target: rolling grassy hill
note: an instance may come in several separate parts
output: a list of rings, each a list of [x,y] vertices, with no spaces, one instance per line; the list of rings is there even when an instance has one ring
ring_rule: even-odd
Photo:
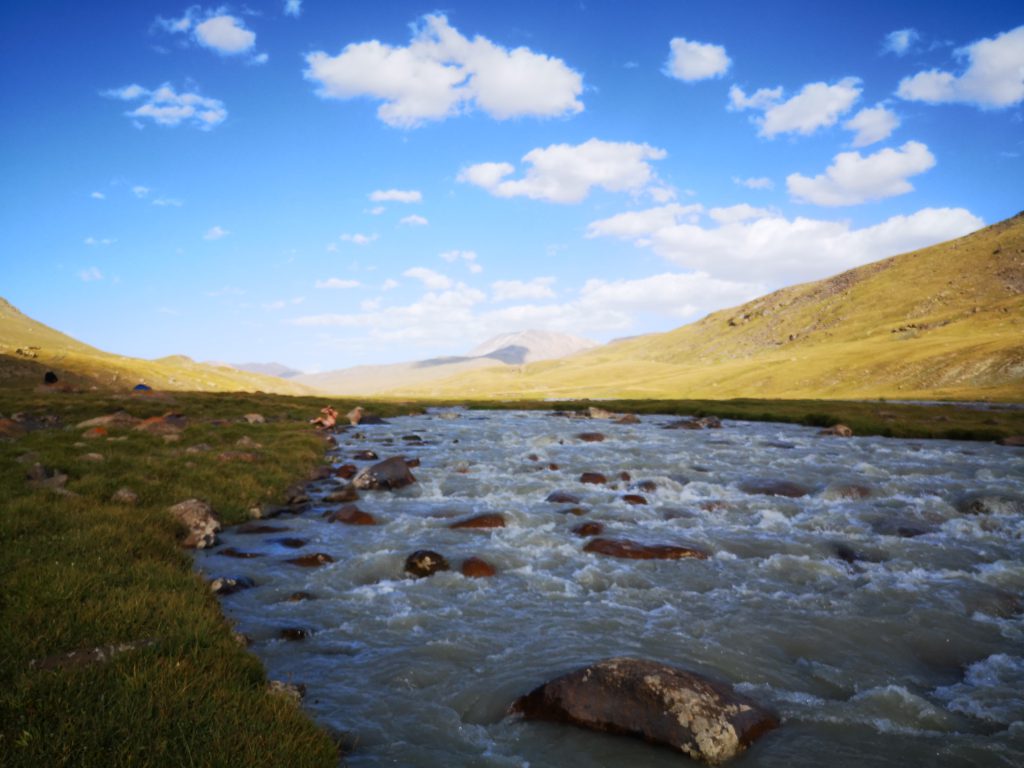
[[[96,387],[100,389],[127,390],[140,382],[160,390],[222,391],[260,391],[284,394],[311,394],[311,389],[280,378],[250,373],[229,367],[202,364],[180,355],[148,360],[110,354],[76,340],[25,315],[4,299],[0,298],[0,387],[34,386],[42,383],[45,371],[53,371],[59,376],[59,383],[82,388]]]
[[[515,367],[475,371],[428,384],[394,387],[390,395],[444,398],[822,398],[977,399],[1024,400],[1024,213],[953,241],[871,263],[824,280],[785,288],[735,308],[718,311],[695,323],[665,333],[640,336],[560,360]]]

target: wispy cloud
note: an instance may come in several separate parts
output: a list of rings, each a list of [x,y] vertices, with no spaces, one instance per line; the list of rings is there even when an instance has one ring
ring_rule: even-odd
[[[103,192],[95,191],[90,194],[91,198],[98,200],[102,200],[106,199],[106,196]]]
[[[346,233],[339,236],[339,240],[361,246],[366,245],[378,239],[378,235],[376,233],[368,235],[360,233]]]
[[[344,279],[333,277],[324,280],[320,280],[315,283],[316,289],[347,289],[359,287],[361,284],[358,280]]]
[[[81,280],[85,282],[89,282],[98,281],[103,279],[103,275],[99,269],[96,266],[92,266],[83,270],[78,273]]]
[[[208,240],[218,240],[230,234],[230,232],[218,225],[212,227],[204,234],[203,239]]]
[[[374,202],[388,202],[411,203],[417,203],[422,202],[422,193],[417,190],[408,190],[391,189],[387,190],[376,190],[369,195],[369,199]]]
[[[425,217],[415,214],[403,217],[399,222],[401,225],[414,226],[426,226],[430,223]]]

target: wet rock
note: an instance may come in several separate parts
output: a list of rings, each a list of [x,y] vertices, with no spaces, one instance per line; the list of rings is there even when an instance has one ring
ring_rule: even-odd
[[[291,549],[298,549],[304,547],[308,542],[307,540],[294,537],[281,537],[281,538],[270,539],[270,543],[276,544]]]
[[[551,463],[547,465],[547,469],[551,471],[558,471],[560,467],[559,468],[559,464]]]
[[[584,432],[576,435],[576,438],[584,442],[601,442],[606,439],[605,435],[599,432]]]
[[[586,544],[583,551],[615,557],[629,559],[678,559],[691,558],[704,560],[710,557],[708,553],[698,549],[668,545],[648,545],[626,539],[616,539],[596,538]]]
[[[326,522],[331,523],[342,523],[350,525],[376,525],[377,523],[373,516],[354,505],[349,504],[336,511],[328,513],[325,517]]]
[[[556,490],[549,494],[545,499],[545,502],[563,504],[579,504],[580,498],[568,492],[560,490]]]
[[[407,557],[404,566],[404,572],[416,578],[421,578],[430,576],[437,572],[450,570],[449,563],[443,556],[436,552],[428,550],[418,550]]]
[[[636,424],[640,423],[640,419],[634,414],[625,414],[614,421],[614,423],[622,425],[627,425]]]
[[[423,439],[420,435],[414,434],[408,434],[410,435],[405,435],[400,438],[403,441],[409,443],[416,443],[423,444]]]
[[[251,588],[255,585],[250,579],[244,578],[221,577],[212,580],[209,584],[211,592],[216,595],[223,596],[233,594],[242,590]]]
[[[417,481],[411,473],[403,457],[397,456],[389,458],[363,470],[353,479],[352,483],[356,488],[372,490],[395,490],[409,485]]]
[[[652,493],[657,491],[658,487],[657,483],[652,480],[643,480],[632,484],[629,489],[647,493]]]
[[[504,516],[497,513],[486,513],[452,523],[448,528],[455,529],[490,529],[494,528],[505,527],[506,523]]]
[[[406,459],[406,464],[408,468],[412,469],[420,466],[421,462],[419,458]]]
[[[201,549],[211,547],[216,543],[216,533],[221,530],[221,525],[213,513],[212,508],[208,503],[197,499],[189,499],[173,506],[168,509],[169,513],[185,527],[187,532],[182,544],[183,547]]]
[[[635,494],[627,494],[621,497],[625,503],[632,505],[647,505],[648,503],[647,499],[641,495]]]
[[[593,419],[601,419],[608,420],[613,418],[614,414],[606,409],[590,406],[587,410],[587,415]]]
[[[1001,438],[997,441],[998,445],[1016,447],[1024,447],[1024,435],[1014,435]]]
[[[266,423],[265,417],[258,413],[249,413],[243,415],[242,419],[246,422],[250,424],[262,424]]]
[[[279,526],[249,522],[240,525],[233,529],[235,532],[241,534],[264,534],[286,532],[291,529],[285,526]]]
[[[626,482],[630,482],[632,478],[631,474],[626,471],[621,471],[618,476],[620,480]]]
[[[810,489],[800,484],[788,481],[764,478],[766,479],[753,479],[742,482],[738,487],[747,494],[756,495],[782,496],[792,498],[797,498],[805,496],[810,493]]]
[[[639,659],[614,658],[601,661],[548,682],[515,701],[509,711],[526,719],[567,723],[597,731],[631,736],[668,747],[710,764],[720,764],[738,755],[760,736],[779,726],[778,718],[754,701],[735,692],[730,686],[686,670]]]
[[[270,680],[267,686],[267,694],[274,696],[280,696],[291,700],[297,704],[306,696],[306,685],[274,680]]]
[[[107,429],[126,429],[131,428],[139,424],[142,421],[124,410],[120,410],[112,414],[98,417],[81,422],[76,425],[76,429],[90,429],[99,427]]]
[[[129,487],[122,487],[115,492],[110,499],[112,503],[128,505],[134,505],[138,503],[139,499],[138,495]]]
[[[571,532],[580,537],[587,537],[598,536],[604,532],[605,526],[598,522],[587,522],[576,526],[571,529]]]
[[[359,495],[354,485],[349,484],[327,495],[324,500],[329,503],[343,503],[358,500]]]
[[[684,419],[672,422],[662,428],[665,429],[702,430],[705,429],[718,429],[722,428],[721,420],[714,416],[705,416],[700,418]]]
[[[585,472],[580,475],[579,482],[586,484],[594,484],[601,485],[606,484],[607,478],[603,474],[596,472]]]
[[[854,500],[865,499],[871,497],[872,493],[871,489],[866,486],[858,484],[846,483],[848,484],[834,484],[827,487],[821,496],[828,500]]]
[[[371,424],[386,424],[387,422],[380,417],[365,411],[361,406],[357,406],[346,415],[346,417],[352,426]]]
[[[358,472],[358,468],[354,465],[350,464],[346,464],[339,467],[335,470],[335,476],[345,480],[348,480],[355,476]]]
[[[286,560],[285,562],[302,567],[318,567],[335,562],[334,558],[327,554],[318,552]]]
[[[1024,500],[996,495],[974,494],[962,497],[957,503],[957,508],[962,514],[971,515],[987,515],[991,514],[1002,515],[1019,515],[1024,514]]]
[[[559,510],[559,513],[565,515],[581,516],[587,513],[589,511],[585,508],[579,507],[571,507],[565,509]]]
[[[820,436],[852,437],[853,433],[852,429],[846,425],[840,423],[828,428],[822,430],[817,433]]]
[[[490,564],[482,559],[475,557],[471,557],[462,562],[461,571],[462,575],[468,578],[486,578],[496,576],[496,569]]]
[[[356,452],[353,456],[354,460],[365,461],[373,461],[379,458],[376,452],[367,449]]]
[[[532,453],[527,455],[527,460],[534,462],[536,462],[540,460],[540,458],[536,453]]]
[[[239,559],[248,559],[257,558],[263,556],[259,553],[241,551],[233,547],[229,547],[217,551],[216,554],[223,556]]]
[[[290,627],[288,628],[283,628],[279,631],[278,636],[287,641],[301,641],[307,638],[309,633],[305,628]]]
[[[287,601],[290,602],[300,602],[308,600],[316,599],[314,594],[303,591],[297,591],[288,596]]]

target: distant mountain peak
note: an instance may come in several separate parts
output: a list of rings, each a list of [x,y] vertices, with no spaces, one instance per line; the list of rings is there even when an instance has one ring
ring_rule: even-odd
[[[562,358],[598,346],[597,342],[573,335],[549,331],[531,329],[497,335],[480,344],[468,353],[468,357],[491,357],[509,364],[520,364],[544,360]]]

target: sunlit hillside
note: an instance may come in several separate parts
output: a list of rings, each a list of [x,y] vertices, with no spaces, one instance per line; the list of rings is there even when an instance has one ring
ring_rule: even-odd
[[[479,370],[415,389],[397,386],[392,394],[476,398],[540,397],[861,398],[986,398],[1024,400],[1024,213],[959,239],[869,264],[827,279],[783,289],[740,306],[716,312],[697,322],[666,333],[642,336],[560,360],[513,368]]]
[[[25,315],[5,300],[0,299],[0,385],[10,386],[42,384],[44,372],[53,371],[58,377],[58,383],[79,387],[98,387],[104,389],[129,389],[140,383],[163,390],[224,391],[261,391],[285,394],[309,394],[310,389],[280,378],[250,373],[229,367],[198,363],[185,356],[179,355],[150,360],[114,355],[84,344]]]

